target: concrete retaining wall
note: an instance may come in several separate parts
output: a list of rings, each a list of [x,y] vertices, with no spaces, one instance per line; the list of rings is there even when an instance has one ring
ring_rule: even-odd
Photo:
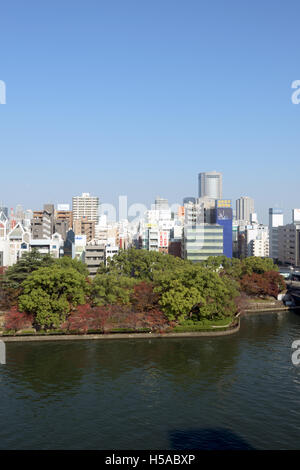
[[[231,335],[239,331],[240,327],[240,319],[237,326],[224,331],[193,332],[175,333],[164,333],[166,334],[152,333],[118,334],[109,334],[65,335],[33,336],[0,336],[1,340],[5,342],[30,341],[55,341],[78,340],[94,340],[117,339],[148,339],[157,338],[166,339],[170,338],[201,337],[211,337]]]

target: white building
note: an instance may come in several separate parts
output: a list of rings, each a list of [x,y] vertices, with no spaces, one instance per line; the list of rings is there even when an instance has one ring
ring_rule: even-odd
[[[94,221],[98,224],[99,216],[99,198],[91,196],[90,193],[82,193],[82,196],[76,196],[72,198],[72,204],[73,220],[80,220],[84,217],[89,221]]]
[[[0,266],[11,266],[15,264],[20,258],[24,252],[29,251],[30,247],[29,246],[31,235],[29,231],[25,230],[23,226],[19,222],[11,231],[4,236],[0,238]]]
[[[105,265],[109,261],[107,260],[112,258],[119,253],[119,247],[115,245],[110,245],[110,244],[105,247]]]
[[[246,238],[246,251],[245,256],[269,257],[269,227],[261,224],[254,224],[250,226],[246,226],[245,232]]]
[[[29,244],[30,252],[34,249],[38,251],[42,254],[49,254],[55,258],[61,258],[64,254],[64,241],[62,237],[59,233],[54,233],[51,238],[47,239],[32,239]]]
[[[266,232],[261,232],[260,237],[255,239],[250,242],[248,246],[248,250],[249,256],[264,257],[269,257],[269,234]]]

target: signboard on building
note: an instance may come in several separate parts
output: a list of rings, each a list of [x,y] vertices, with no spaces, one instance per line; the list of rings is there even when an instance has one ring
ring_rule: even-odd
[[[217,208],[230,208],[232,207],[231,200],[225,199],[220,199],[218,200],[217,201]]]
[[[76,235],[75,238],[75,245],[78,246],[85,246],[86,244],[86,235]]]
[[[163,246],[164,248],[168,247],[168,231],[160,231],[160,241],[159,245],[162,249]]]
[[[232,220],[232,209],[230,208],[217,208],[217,221],[220,220]]]
[[[57,210],[60,211],[70,211],[70,205],[68,204],[58,204],[57,206]]]

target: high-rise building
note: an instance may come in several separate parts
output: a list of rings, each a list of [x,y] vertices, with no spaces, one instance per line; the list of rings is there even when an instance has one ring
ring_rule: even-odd
[[[283,224],[283,213],[282,209],[274,208],[270,208],[269,211],[269,239],[270,237],[269,244],[269,254],[270,258],[277,260],[278,258],[278,227],[282,226]]]
[[[251,219],[251,214],[254,213],[254,200],[248,196],[244,196],[236,200],[236,218],[238,221],[242,221],[250,223]]]
[[[231,200],[228,199],[216,200],[216,223],[223,227],[223,253],[227,258],[232,258],[233,239],[232,236],[232,221],[233,217],[232,210],[232,205]]]
[[[214,199],[222,199],[222,173],[217,172],[213,171],[214,172],[205,172],[199,173],[198,178],[198,192],[199,198],[207,197]]]
[[[293,223],[290,224],[278,226],[277,232],[278,254],[277,258],[280,262],[284,264],[288,264],[294,266],[300,266],[300,223]]]
[[[98,223],[99,217],[99,198],[91,196],[89,193],[82,193],[82,196],[76,196],[72,198],[72,204],[73,220],[81,220],[83,216],[89,221],[93,221]]]
[[[54,205],[50,204],[44,204],[44,208],[43,211],[33,211],[33,217],[31,220],[31,230],[33,239],[50,239],[53,234],[54,230]]]

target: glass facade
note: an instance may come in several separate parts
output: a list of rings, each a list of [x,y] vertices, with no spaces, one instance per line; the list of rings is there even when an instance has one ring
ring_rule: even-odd
[[[182,257],[193,262],[198,262],[206,259],[211,256],[219,256],[223,254],[223,227],[219,225],[202,224],[198,226],[186,226],[184,229],[184,241],[183,248],[184,252]]]

